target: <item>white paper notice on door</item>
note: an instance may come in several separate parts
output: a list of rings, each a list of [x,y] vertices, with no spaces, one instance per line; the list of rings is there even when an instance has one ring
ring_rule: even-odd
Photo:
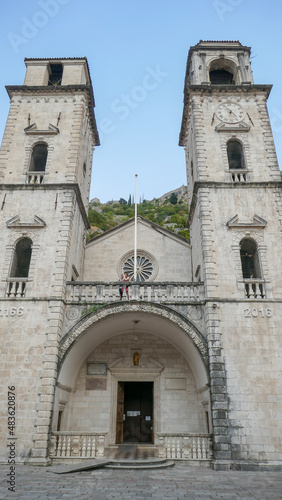
[[[127,411],[127,416],[130,417],[140,416],[140,411]]]

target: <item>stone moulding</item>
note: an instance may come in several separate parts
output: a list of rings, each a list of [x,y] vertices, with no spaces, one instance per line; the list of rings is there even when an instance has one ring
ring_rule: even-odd
[[[252,221],[239,222],[239,217],[237,213],[233,218],[232,218],[226,223],[227,227],[232,228],[249,228],[247,227],[256,228],[265,228],[268,222],[261,217],[255,214],[252,219]]]
[[[7,221],[6,222],[6,226],[9,228],[31,228],[29,227],[38,228],[42,228],[46,226],[46,222],[42,219],[39,217],[35,215],[33,221],[31,222],[22,222],[20,221],[20,217],[21,216],[17,215]]]
[[[92,85],[79,85],[62,85],[54,87],[55,86],[32,86],[20,85],[22,86],[12,85],[5,87],[11,100],[16,94],[20,97],[27,96],[34,97],[35,95],[40,97],[53,96],[57,97],[61,96],[65,99],[66,93],[72,96],[81,94],[87,95],[86,101],[89,114],[90,118],[94,141],[96,146],[100,145],[100,141],[95,117],[94,112],[95,102],[93,92]]]
[[[56,135],[60,132],[59,128],[54,125],[50,123],[49,122],[48,129],[41,130],[37,129],[37,126],[35,122],[34,124],[33,124],[29,126],[24,129],[25,134],[30,135]]]
[[[154,315],[159,316],[170,321],[180,328],[191,340],[198,351],[206,367],[208,366],[208,348],[204,337],[188,318],[166,306],[141,302],[133,302],[115,305],[106,305],[83,318],[64,336],[60,343],[59,350],[59,367],[61,366],[67,354],[75,343],[86,331],[92,325],[109,317],[120,313],[141,312]]]

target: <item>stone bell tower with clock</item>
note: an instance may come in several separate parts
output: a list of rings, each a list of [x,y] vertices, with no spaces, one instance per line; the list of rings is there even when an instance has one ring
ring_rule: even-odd
[[[266,104],[272,85],[254,84],[250,61],[250,49],[239,42],[201,41],[189,49],[184,91],[184,108],[179,144],[185,148],[189,201],[189,224],[192,248],[193,280],[205,282],[205,296],[206,333],[208,342],[214,443],[214,467],[218,469],[244,469],[246,463],[255,467],[269,466],[282,467],[282,417],[281,347],[282,283],[281,227],[282,221],[282,183]]]

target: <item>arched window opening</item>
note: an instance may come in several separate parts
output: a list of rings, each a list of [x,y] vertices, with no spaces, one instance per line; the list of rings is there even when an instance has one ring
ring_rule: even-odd
[[[238,141],[234,140],[232,140],[227,143],[227,152],[229,167],[229,169],[245,169],[244,156],[242,144]]]
[[[31,257],[32,249],[32,241],[28,238],[24,238],[19,240],[16,246],[14,254],[10,277],[23,278],[28,278]]]
[[[50,64],[49,67],[49,78],[48,85],[51,86],[51,85],[54,86],[61,85],[62,81],[63,69],[63,65],[60,63],[56,63],[58,64]]]
[[[246,238],[240,241],[240,253],[242,270],[243,278],[246,279],[261,279],[261,271],[258,252],[256,243],[250,239]]]
[[[37,144],[33,149],[31,157],[30,165],[29,170],[31,172],[44,172],[46,167],[47,157],[48,152],[47,145],[43,143],[39,144]]]
[[[209,72],[210,79],[210,83],[213,85],[234,85],[234,77],[232,73],[224,69],[214,69]]]

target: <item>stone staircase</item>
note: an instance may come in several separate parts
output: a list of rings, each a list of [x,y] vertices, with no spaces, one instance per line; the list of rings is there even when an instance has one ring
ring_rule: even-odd
[[[150,469],[157,469],[171,467],[174,465],[174,461],[163,458],[158,458],[158,449],[152,445],[126,444],[116,445],[106,449],[105,452],[106,457],[101,459],[86,460],[86,461],[74,464],[64,465],[51,468],[51,471],[57,474],[73,473],[85,470],[91,470],[99,468],[122,469],[126,470],[131,469],[135,470]]]
[[[153,459],[141,460],[133,460],[127,459],[113,460],[103,467],[113,469],[136,469],[157,469],[170,467],[174,466],[174,462],[170,460],[158,458],[151,458]]]
[[[174,465],[173,461],[161,458],[158,458],[158,448],[151,445],[131,444],[123,444],[110,447],[105,452],[110,461],[111,462],[104,467],[115,469],[148,469],[170,467]]]

